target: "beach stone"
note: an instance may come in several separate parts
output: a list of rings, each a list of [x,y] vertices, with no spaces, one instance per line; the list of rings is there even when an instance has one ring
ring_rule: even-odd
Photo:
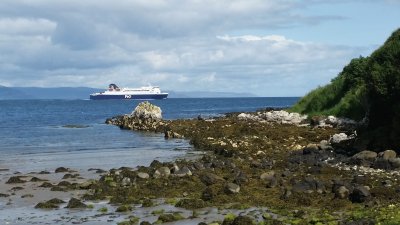
[[[240,186],[236,184],[232,183],[228,183],[227,185],[226,183],[225,189],[226,193],[231,194],[239,193],[240,191]]]
[[[12,184],[21,183],[25,183],[26,181],[21,179],[21,176],[14,176],[10,177],[6,183],[7,184]]]
[[[232,225],[249,225],[254,224],[253,221],[253,219],[248,216],[237,216],[233,221],[231,224]]]
[[[319,144],[319,148],[324,151],[332,150],[333,149],[332,147],[327,140],[322,140]]]
[[[138,172],[137,175],[138,178],[144,179],[148,179],[150,177],[148,173],[142,172]]]
[[[351,162],[357,165],[361,165],[368,166],[376,159],[378,154],[375,152],[367,150],[365,150],[356,154],[351,157]]]
[[[70,187],[71,185],[71,183],[67,181],[62,181],[58,183],[57,186],[59,186]]]
[[[10,197],[9,196],[11,195],[7,194],[0,193],[0,198]]]
[[[308,144],[303,150],[303,154],[307,155],[306,154],[318,153],[319,149],[318,145],[316,144]]]
[[[347,199],[350,193],[350,191],[344,186],[340,186],[340,187],[336,189],[335,194],[335,198],[343,199]]]
[[[379,153],[378,156],[379,157],[387,160],[391,159],[396,158],[397,155],[395,151],[393,150],[386,150],[384,151]]]
[[[219,176],[212,173],[206,173],[202,175],[201,174],[200,179],[201,181],[208,186],[211,185],[215,184],[219,182],[224,181],[224,179],[220,177]]]
[[[307,177],[302,180],[298,182],[293,185],[292,190],[293,192],[304,193],[311,193],[317,191],[315,192],[322,193],[324,190],[325,192],[325,185],[321,182],[310,177]]]
[[[151,225],[151,223],[147,221],[143,221],[139,224],[142,225]]]
[[[32,177],[30,181],[33,182],[35,182],[48,181],[46,180],[35,177]]]
[[[200,199],[185,198],[178,201],[175,206],[187,209],[196,209],[203,208],[207,206],[205,202],[201,199]]]
[[[283,193],[281,197],[280,198],[284,200],[286,200],[290,198],[291,195],[292,197],[292,192],[289,188],[285,188]]]
[[[36,207],[34,208],[43,209],[58,209],[59,207],[58,205],[50,203],[44,202],[40,202],[34,206]]]
[[[217,191],[216,189],[209,186],[208,187],[207,186],[203,192],[202,191],[202,195],[201,199],[205,201],[209,201],[213,199],[214,197],[218,195]]]
[[[64,175],[62,179],[68,179],[75,178],[79,176],[79,174],[72,174],[68,173]]]
[[[243,171],[239,171],[235,177],[234,182],[236,184],[241,185],[247,183],[249,181],[248,177]]]
[[[153,176],[154,178],[169,177],[169,176],[171,173],[169,168],[167,167],[160,167],[160,168],[156,170]]]
[[[184,167],[175,172],[174,175],[179,177],[190,176],[192,175],[192,173],[188,167],[186,166],[184,166]]]
[[[131,179],[128,177],[124,177],[121,182],[121,185],[125,187],[128,186],[132,185],[131,184]]]
[[[96,182],[95,180],[89,180],[84,182],[80,184],[79,183],[79,188],[82,189],[86,190],[91,188]]]
[[[373,168],[378,169],[383,169],[387,170],[392,168],[391,164],[388,159],[380,158],[376,158],[376,159],[373,164]]]
[[[62,200],[57,198],[54,198],[49,200],[45,203],[58,204],[62,204],[66,202]]]
[[[350,201],[352,201],[354,203],[361,203],[367,201],[370,197],[371,195],[369,189],[364,186],[356,186],[353,191],[350,195]]]
[[[343,141],[345,141],[349,139],[349,137],[344,133],[338,133],[340,134],[335,134],[331,137],[330,142],[330,143],[337,144]]]
[[[205,169],[204,165],[202,163],[198,162],[194,162],[192,166],[193,166],[193,168],[197,170],[201,170]]]
[[[22,195],[21,198],[32,198],[35,196],[32,194],[24,194],[26,195]]]
[[[58,167],[57,169],[56,167],[55,173],[62,173],[69,172],[69,169],[64,167]]]
[[[274,171],[268,171],[270,172],[266,172],[262,174],[261,174],[260,178],[266,186],[268,188],[273,188],[277,186],[278,184],[278,180]]]
[[[17,186],[12,188],[11,187],[11,191],[15,191],[24,190],[24,188],[19,186]]]
[[[266,172],[260,175],[260,179],[264,182],[267,188],[272,188],[277,186],[278,182],[276,175],[274,171],[268,171],[270,172]]]
[[[83,203],[79,199],[73,198],[71,198],[68,203],[68,205],[64,208],[87,208],[87,205]]]
[[[50,172],[48,171],[41,171],[37,174],[50,174]]]
[[[395,169],[400,168],[400,158],[392,158],[388,160],[390,164],[392,169]]]
[[[43,182],[39,187],[49,188],[53,187],[53,184],[52,184],[48,182]]]

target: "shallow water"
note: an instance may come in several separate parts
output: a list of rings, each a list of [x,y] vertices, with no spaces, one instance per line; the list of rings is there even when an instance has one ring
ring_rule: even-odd
[[[99,175],[88,171],[89,168],[100,168],[105,170],[122,167],[135,167],[139,165],[148,165],[155,159],[162,161],[167,161],[180,157],[186,157],[188,152],[194,152],[187,140],[170,139],[166,140],[162,134],[122,130],[117,127],[104,124],[105,119],[116,115],[127,114],[133,110],[139,102],[114,100],[105,101],[69,100],[16,100],[12,101],[0,101],[0,193],[15,194],[5,198],[0,198],[0,224],[75,224],[79,223],[88,224],[113,224],[126,218],[124,214],[103,215],[96,210],[104,206],[106,202],[92,203],[95,209],[80,211],[66,209],[52,210],[45,210],[33,209],[38,202],[36,199],[40,197],[48,200],[55,195],[68,201],[71,196],[79,196],[79,193],[52,193],[38,189],[36,184],[26,184],[22,185],[25,189],[21,191],[9,191],[13,187],[5,184],[8,178],[16,173],[28,174],[45,170],[52,172],[59,166],[68,167],[77,171],[85,178],[98,178]],[[222,98],[220,99],[170,99],[151,102],[163,109],[163,117],[167,119],[187,118],[220,116],[224,113],[242,111],[253,111],[267,107],[287,107],[295,103],[299,98]],[[31,199],[21,199],[22,193],[32,193],[38,195]],[[173,224],[197,224],[196,220],[187,220]],[[139,208],[134,213],[148,214]],[[113,213],[115,209],[107,205]],[[210,218],[218,217],[215,213]],[[60,178],[57,174],[58,183]]]

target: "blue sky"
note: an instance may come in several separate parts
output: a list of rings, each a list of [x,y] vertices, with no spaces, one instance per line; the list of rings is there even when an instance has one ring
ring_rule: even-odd
[[[120,86],[135,87],[149,84],[157,85],[166,90],[194,91],[248,92],[261,96],[301,96],[320,85],[324,85],[337,75],[350,59],[361,55],[366,56],[383,43],[393,31],[400,27],[400,0],[303,0],[184,0],[122,0],[118,1],[100,0],[58,0],[3,0],[0,10],[0,85],[10,86],[69,87],[84,86],[102,88],[111,83],[116,83]]]

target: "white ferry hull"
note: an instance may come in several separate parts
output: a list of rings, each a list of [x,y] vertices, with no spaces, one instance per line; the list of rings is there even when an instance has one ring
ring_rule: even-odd
[[[133,95],[125,94],[118,95],[116,94],[111,95],[105,94],[94,94],[90,95],[90,99],[93,100],[106,100],[117,99],[136,100],[151,100],[162,99],[166,99],[168,95],[167,93],[163,93],[159,94],[131,94]]]

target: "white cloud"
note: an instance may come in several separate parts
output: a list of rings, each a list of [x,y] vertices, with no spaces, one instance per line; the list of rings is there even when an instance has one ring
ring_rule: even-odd
[[[364,49],[300,41],[295,37],[282,35],[279,29],[310,25],[311,20],[315,25],[335,18],[331,15],[308,15],[302,11],[309,4],[320,4],[321,1],[307,3],[288,0],[223,0],[219,1],[179,0],[123,0],[119,1],[97,0],[80,1],[76,0],[43,0],[27,1],[4,0],[0,6],[0,77],[0,83],[16,86],[82,86],[103,87],[109,83],[118,83],[122,86],[135,86],[148,84],[159,85],[164,89],[188,90],[204,90],[248,92],[250,86],[255,93],[262,95],[279,95],[285,92],[282,87],[278,88],[280,82],[285,81],[292,88],[285,91],[291,95],[304,94],[309,88],[328,81],[335,75],[331,71],[338,71],[350,58],[360,55]]]

